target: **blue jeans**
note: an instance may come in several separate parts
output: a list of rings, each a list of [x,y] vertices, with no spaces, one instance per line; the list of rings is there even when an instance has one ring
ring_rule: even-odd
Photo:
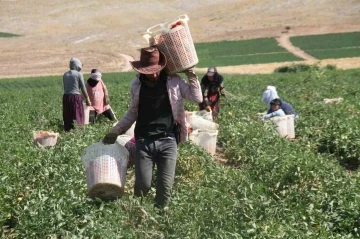
[[[135,181],[134,195],[139,197],[146,196],[151,187],[152,177],[155,165],[157,165],[155,206],[162,208],[166,207],[170,203],[171,197],[171,192],[174,181],[177,156],[177,146],[175,138],[173,136],[169,136],[153,140],[154,139],[142,139],[136,140]]]

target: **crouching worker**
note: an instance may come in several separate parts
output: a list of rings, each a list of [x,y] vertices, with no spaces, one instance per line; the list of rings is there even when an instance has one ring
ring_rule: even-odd
[[[285,113],[281,108],[282,103],[280,99],[278,97],[270,102],[270,111],[269,109],[268,114],[260,116],[260,119],[268,119],[277,116],[285,116]]]
[[[270,102],[277,98],[281,100],[282,104],[281,103],[281,108],[287,116],[288,115],[294,115],[295,120],[296,119],[300,117],[298,115],[291,104],[283,100],[279,97],[275,86],[268,86],[264,92],[263,91],[262,101],[267,105],[268,109],[268,114],[271,110]]]
[[[225,94],[223,82],[223,76],[218,73],[216,67],[209,67],[207,73],[203,78],[202,77],[201,84],[203,96],[203,102],[199,105],[199,109],[202,110],[206,109],[209,112],[211,108],[213,119],[217,118],[218,115],[220,110],[220,94],[225,97]]]
[[[104,144],[113,144],[116,140],[117,136],[125,133],[136,120],[135,133],[136,144],[135,161],[135,183],[134,194],[139,197],[146,196],[150,189],[155,164],[157,166],[155,206],[162,209],[168,206],[171,198],[171,193],[175,175],[175,170],[177,158],[177,142],[186,141],[187,130],[185,122],[184,98],[196,103],[202,102],[202,97],[200,85],[196,73],[191,69],[184,71],[187,77],[189,82],[187,82],[178,75],[167,75],[164,69],[167,62],[165,55],[158,50],[157,46],[153,46],[146,48],[142,48],[139,61],[130,62],[134,70],[138,72],[134,81],[132,82],[130,94],[130,105],[128,110],[124,117],[117,123],[103,139]]]
[[[86,87],[91,103],[89,116],[90,116],[89,122],[93,124],[96,122],[96,118],[98,114],[101,114],[105,116],[110,120],[113,121],[115,120],[115,116],[109,104],[109,98],[107,88],[103,81],[102,80],[102,74],[96,69],[92,69],[90,78],[87,80]]]

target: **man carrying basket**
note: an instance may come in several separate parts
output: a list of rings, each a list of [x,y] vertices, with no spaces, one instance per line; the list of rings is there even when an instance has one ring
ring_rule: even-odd
[[[135,135],[136,140],[135,181],[135,185],[134,192],[135,196],[146,196],[151,186],[152,177],[154,166],[157,165],[157,176],[155,206],[161,208],[167,207],[170,201],[172,185],[174,181],[177,156],[177,143],[181,142],[186,140],[187,130],[185,122],[184,98],[193,102],[198,103],[202,103],[202,96],[201,89],[198,78],[192,68],[184,71],[188,79],[188,83],[178,75],[167,75],[164,69],[167,62],[165,55],[159,51],[157,46],[146,47],[141,49],[141,55],[139,61],[130,62],[134,70],[138,72],[131,86],[131,100],[129,108],[125,115],[110,131],[103,139],[104,144],[113,144],[116,140],[117,136],[125,133],[136,120]]]

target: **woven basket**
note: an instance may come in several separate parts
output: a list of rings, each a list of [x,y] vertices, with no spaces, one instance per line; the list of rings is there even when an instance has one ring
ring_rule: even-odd
[[[35,144],[39,146],[44,147],[54,146],[56,145],[59,134],[51,131],[37,131],[33,132],[33,139]]]
[[[156,25],[147,29],[146,33],[142,35],[148,42],[150,46],[156,44],[157,44],[160,51],[166,56],[167,60],[167,64],[165,69],[168,74],[173,74],[181,72],[194,66],[199,62],[198,58],[192,38],[190,32],[188,24],[189,19],[187,15],[185,14],[180,16],[175,20],[167,23],[161,24]]]
[[[104,200],[111,200],[119,198],[123,195],[126,178],[127,165],[129,154],[126,148],[118,144],[104,145],[101,141],[86,148],[82,156],[83,165],[86,171],[86,177],[88,189],[88,193],[91,198],[95,198],[97,197]]]

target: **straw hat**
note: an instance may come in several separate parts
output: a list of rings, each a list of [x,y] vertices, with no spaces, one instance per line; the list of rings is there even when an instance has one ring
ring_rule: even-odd
[[[166,58],[164,54],[157,49],[159,48],[155,45],[153,46],[141,49],[140,61],[134,61],[130,62],[130,63],[134,70],[140,73],[145,74],[153,74],[158,72],[165,68],[167,62]]]

